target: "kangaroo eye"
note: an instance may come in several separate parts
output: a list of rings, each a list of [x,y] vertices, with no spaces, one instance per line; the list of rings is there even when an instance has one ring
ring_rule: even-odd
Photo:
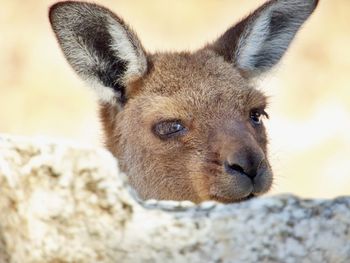
[[[264,110],[258,109],[252,109],[250,112],[250,118],[252,122],[256,125],[260,125],[262,122],[262,117],[265,116],[267,118],[269,118],[269,116]]]
[[[183,135],[186,130],[186,129],[182,123],[178,120],[174,120],[172,121],[163,121],[158,123],[154,125],[153,130],[153,131],[156,135],[162,139],[165,139],[177,136]]]

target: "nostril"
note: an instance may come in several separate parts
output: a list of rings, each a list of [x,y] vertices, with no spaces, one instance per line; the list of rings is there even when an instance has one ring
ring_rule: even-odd
[[[226,161],[224,165],[225,165],[225,168],[226,172],[230,173],[234,172],[245,173],[243,168],[240,165],[236,164],[230,164]]]
[[[244,173],[244,169],[240,166],[236,164],[232,164],[234,165],[229,165],[229,168],[233,170],[237,171],[241,173]]]
[[[253,174],[247,173],[244,168],[241,168],[243,167],[237,164],[230,164],[227,162],[225,162],[225,168],[226,172],[230,174],[235,174],[233,173],[238,172],[244,174],[250,178],[252,179],[255,178],[255,173]]]

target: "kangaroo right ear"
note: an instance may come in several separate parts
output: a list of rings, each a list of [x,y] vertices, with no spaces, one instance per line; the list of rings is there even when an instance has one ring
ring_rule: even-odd
[[[220,55],[228,62],[233,64],[245,76],[249,78],[258,75],[267,71],[277,64],[286,51],[298,31],[302,25],[313,12],[318,3],[318,0],[270,0],[236,25],[227,30],[220,38],[209,47],[215,51]]]
[[[100,101],[112,103],[117,101],[122,107],[127,101],[126,90],[127,84],[143,76],[147,70],[147,61],[145,52],[136,36],[119,17],[106,8],[90,3],[68,1],[56,3],[50,8],[49,15],[51,25],[66,58],[70,64],[80,77],[89,83],[97,92]]]

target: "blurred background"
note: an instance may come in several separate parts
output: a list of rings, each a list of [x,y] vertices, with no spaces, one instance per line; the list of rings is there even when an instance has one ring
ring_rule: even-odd
[[[267,124],[270,136],[270,157],[275,173],[275,182],[272,194],[289,192],[306,197],[318,197],[327,198],[350,194],[350,0],[323,0],[316,11],[301,30],[281,64],[259,83],[260,89],[270,96],[271,104],[268,111],[271,117]],[[53,137],[89,145],[101,145],[102,136],[98,119],[94,94],[80,81],[67,64],[50,29],[47,17],[48,6],[56,1],[46,0],[2,0],[0,11],[0,133],[5,133],[29,136]],[[97,3],[107,6],[121,16],[135,29],[147,50],[193,50],[216,38],[234,23],[265,1],[259,0],[96,0]]]

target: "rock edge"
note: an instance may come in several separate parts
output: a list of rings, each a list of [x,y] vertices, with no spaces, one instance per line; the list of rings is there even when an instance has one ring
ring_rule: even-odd
[[[73,262],[192,262],[341,262],[350,262],[350,197],[342,197],[331,200],[305,200],[289,195],[261,198],[238,204],[226,205],[209,202],[197,206],[189,202],[159,202],[155,201],[139,202],[130,194],[124,175],[119,172],[115,159],[105,150],[71,145],[60,142],[53,142],[2,135],[0,139],[0,263],[21,263],[48,262],[52,263]]]

